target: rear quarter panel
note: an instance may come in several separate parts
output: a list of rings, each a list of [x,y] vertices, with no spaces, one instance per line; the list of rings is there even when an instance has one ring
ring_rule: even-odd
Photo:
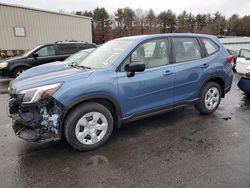
[[[202,83],[203,83],[201,87],[206,83],[206,81],[212,78],[218,77],[222,79],[224,82],[224,89],[230,89],[232,84],[233,76],[232,65],[227,60],[227,56],[229,55],[227,51],[217,37],[212,37],[211,39],[218,44],[219,48],[218,52],[215,53],[203,59],[209,63],[209,68],[206,73],[205,73],[201,79]]]

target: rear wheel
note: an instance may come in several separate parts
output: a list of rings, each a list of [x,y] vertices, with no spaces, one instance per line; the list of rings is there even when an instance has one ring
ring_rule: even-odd
[[[86,151],[90,150],[95,149],[105,144],[110,137],[113,130],[113,118],[111,112],[104,106],[98,103],[90,102],[78,106],[70,112],[65,121],[65,125],[64,130],[65,136],[69,144],[76,149],[82,151]]]
[[[203,88],[200,95],[200,99],[199,103],[195,106],[198,111],[202,114],[209,114],[213,113],[217,109],[219,105],[221,100],[222,92],[220,85],[214,82],[208,82]]]
[[[19,76],[20,75],[22,75],[20,74],[26,70],[28,69],[25,67],[18,67],[16,68],[15,68],[12,74],[12,77],[15,78]]]

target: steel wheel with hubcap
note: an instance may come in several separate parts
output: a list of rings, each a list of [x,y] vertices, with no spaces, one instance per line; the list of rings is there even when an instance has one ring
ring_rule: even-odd
[[[113,130],[113,117],[111,113],[108,108],[107,108],[101,104],[93,102],[89,102],[76,106],[67,116],[64,125],[64,130],[65,136],[69,144],[78,150],[82,151],[86,151],[94,149],[99,147],[103,145],[110,137]]]
[[[105,116],[102,114],[98,112],[90,112],[86,114],[77,122],[77,124],[75,128],[75,133],[77,138],[81,143],[86,144],[94,144],[101,140],[105,135],[107,131],[108,126],[108,122]]]
[[[222,94],[222,91],[220,85],[214,82],[208,82],[203,88],[200,95],[200,99],[198,103],[195,106],[198,111],[203,114],[210,114],[214,112],[218,107],[220,103]]]

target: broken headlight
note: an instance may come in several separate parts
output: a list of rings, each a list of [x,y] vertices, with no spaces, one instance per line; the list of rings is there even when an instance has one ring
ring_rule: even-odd
[[[24,104],[28,104],[37,102],[41,98],[50,96],[56,92],[60,87],[63,84],[61,83],[56,83],[58,84],[47,85],[39,87],[29,89],[21,91],[19,94],[24,96],[23,97],[22,103]]]

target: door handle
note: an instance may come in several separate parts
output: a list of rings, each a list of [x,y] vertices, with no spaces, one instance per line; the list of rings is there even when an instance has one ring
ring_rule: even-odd
[[[209,64],[206,63],[202,65],[202,68],[206,68],[209,67]]]
[[[165,71],[163,75],[166,76],[173,74],[174,73],[168,70],[166,71]]]

